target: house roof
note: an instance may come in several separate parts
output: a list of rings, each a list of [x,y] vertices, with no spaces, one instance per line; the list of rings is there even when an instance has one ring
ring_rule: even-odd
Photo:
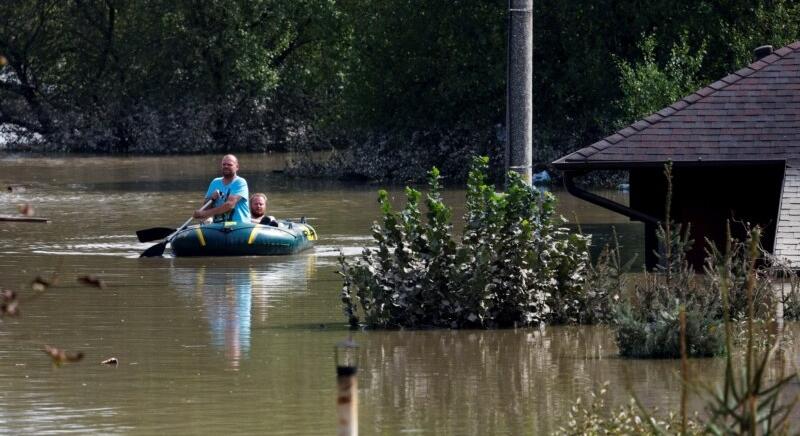
[[[652,164],[662,164],[668,160],[684,163],[755,163],[769,161],[800,161],[800,40],[777,50],[773,53],[707,86],[661,110],[597,142],[554,161],[554,165],[560,169],[583,169],[622,168]]]

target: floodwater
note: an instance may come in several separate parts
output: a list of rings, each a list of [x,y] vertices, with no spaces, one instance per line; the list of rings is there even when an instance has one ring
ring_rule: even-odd
[[[0,155],[0,214],[15,213],[19,204],[30,204],[49,224],[0,222],[0,287],[20,290],[20,317],[0,319],[0,433],[223,434],[327,435],[336,432],[334,344],[350,336],[339,302],[338,254],[357,255],[370,241],[370,225],[378,216],[375,185],[292,180],[280,173],[285,155],[241,155],[241,175],[248,179],[251,190],[268,193],[270,214],[283,218],[307,218],[321,236],[315,249],[294,256],[231,258],[137,258],[151,243],[138,243],[134,231],[140,228],[181,225],[199,205],[210,178],[217,175],[219,156],[107,158],[87,157],[27,157]],[[628,360],[618,358],[611,331],[604,327],[553,327],[494,331],[358,331],[351,334],[359,346],[359,423],[361,434],[492,435],[544,434],[563,426],[574,403],[609,382],[608,405],[626,404],[633,393],[646,405],[677,411],[680,393],[679,362],[668,360]],[[612,225],[617,228],[627,257],[642,251],[642,226],[559,192],[561,212],[595,237],[595,246],[609,240]],[[42,351],[45,344],[85,354],[83,360],[56,368]],[[721,360],[702,359],[691,362],[694,373],[720,373]],[[458,217],[463,213],[463,191],[447,191],[445,196]],[[29,285],[36,276],[57,280],[47,291],[33,295]],[[105,281],[105,290],[84,285],[76,278],[91,274]],[[120,362],[113,368],[99,363],[113,356]],[[608,192],[618,200],[626,202],[625,193]],[[393,189],[400,205],[402,189]]]

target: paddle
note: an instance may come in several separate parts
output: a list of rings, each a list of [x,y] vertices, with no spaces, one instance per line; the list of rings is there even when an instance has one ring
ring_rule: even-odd
[[[137,239],[138,237],[139,242],[149,242],[166,238],[168,236],[177,230],[173,228],[159,227],[155,227],[136,231]]]
[[[177,229],[166,235],[164,241],[150,247],[141,254],[140,257],[158,257],[162,256],[167,244],[171,241],[172,237],[189,225],[193,218],[190,218]],[[154,228],[152,229],[146,229],[141,231],[137,231],[137,235],[138,237],[140,232],[153,231],[152,234],[156,234],[159,229],[165,229],[167,228]],[[201,207],[201,210],[206,209],[214,200],[210,200]],[[139,240],[146,243],[141,239]],[[166,229],[169,230],[174,230],[172,229]]]

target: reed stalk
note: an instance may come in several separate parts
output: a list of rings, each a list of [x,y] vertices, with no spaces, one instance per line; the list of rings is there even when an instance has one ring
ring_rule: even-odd
[[[680,411],[681,417],[681,435],[687,435],[687,411],[688,389],[688,356],[686,346],[686,312],[685,305],[681,304],[680,309],[680,340],[681,362],[681,377],[682,381],[681,392],[681,407]]]
[[[665,251],[666,285],[670,287],[671,281],[672,259],[671,247],[672,249],[671,222],[671,204],[673,192],[672,179],[672,162],[670,161],[665,165],[664,172],[667,185],[667,189],[665,203],[665,219],[664,223],[665,241]]]

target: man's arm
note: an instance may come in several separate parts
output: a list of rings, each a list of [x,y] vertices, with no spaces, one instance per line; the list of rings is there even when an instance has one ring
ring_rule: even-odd
[[[200,210],[199,209],[194,212],[193,217],[197,219],[206,219],[206,218],[225,213],[231,210],[235,207],[237,203],[242,197],[238,195],[230,194],[224,203],[220,206],[208,209]]]

